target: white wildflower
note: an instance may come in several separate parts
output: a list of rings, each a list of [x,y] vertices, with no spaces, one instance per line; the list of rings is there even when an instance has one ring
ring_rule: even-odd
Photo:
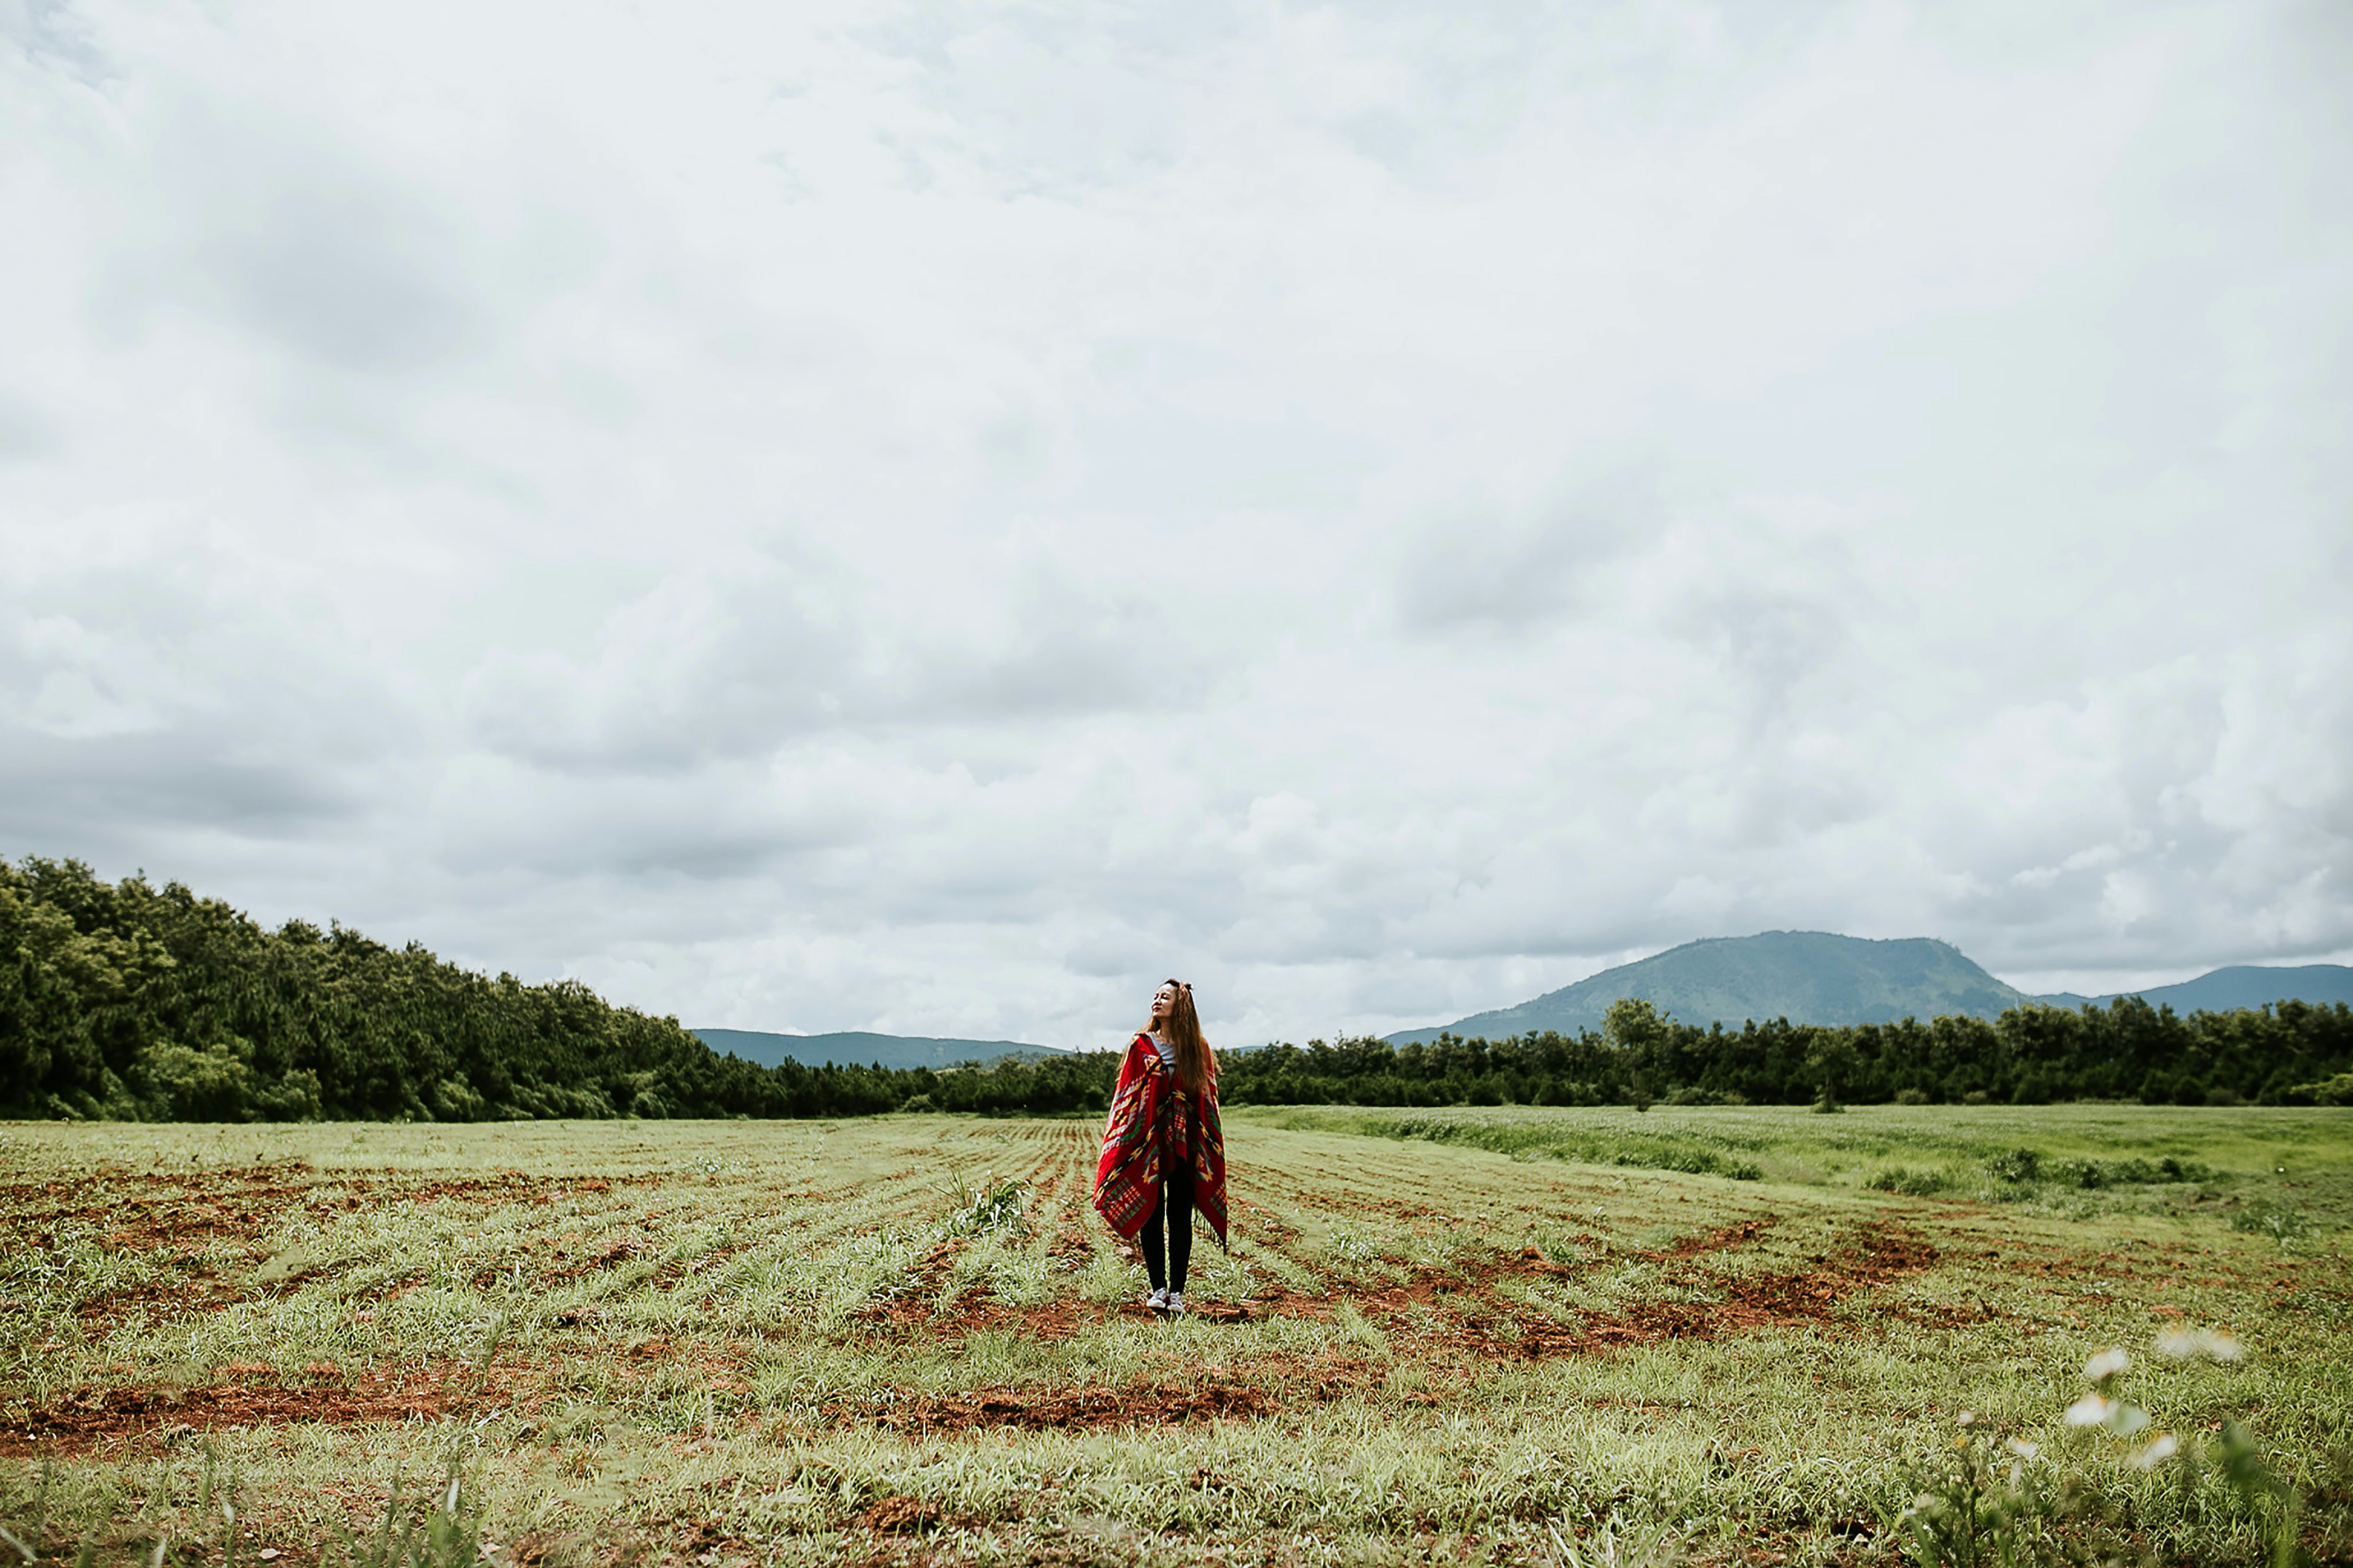
[[[2202,1357],[2224,1363],[2235,1363],[2245,1359],[2246,1352],[2242,1342],[2227,1331],[2171,1326],[2159,1332],[2155,1341],[2155,1348],[2158,1353],[2173,1359]]]
[[[2086,1394],[2067,1408],[2063,1418],[2071,1426],[2091,1426],[2105,1425],[2115,1404],[2099,1394],[2094,1393]]]
[[[2096,1383],[2127,1371],[2130,1363],[2128,1354],[2120,1347],[2110,1346],[2096,1352],[2088,1359],[2084,1371],[2084,1378]]]
[[[2080,1427],[2101,1426],[2118,1436],[2132,1436],[2150,1424],[2149,1415],[2138,1405],[2109,1399],[2095,1392],[2087,1394],[2065,1410],[2063,1418],[2067,1425]]]
[[[2010,1453],[2021,1458],[2031,1460],[2035,1458],[2039,1454],[2039,1446],[2030,1441],[2013,1438],[2008,1441],[2006,1446]]]
[[[2144,1470],[2151,1469],[2176,1455],[2180,1450],[2178,1441],[2171,1433],[2161,1433],[2130,1461],[2136,1468]]]

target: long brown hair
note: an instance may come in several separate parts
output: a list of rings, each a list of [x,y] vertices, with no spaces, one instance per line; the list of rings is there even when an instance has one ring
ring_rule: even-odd
[[[1189,985],[1172,977],[1164,984],[1175,988],[1176,995],[1162,1033],[1175,1046],[1175,1074],[1179,1087],[1197,1095],[1206,1086],[1215,1083],[1217,1061],[1202,1033]]]

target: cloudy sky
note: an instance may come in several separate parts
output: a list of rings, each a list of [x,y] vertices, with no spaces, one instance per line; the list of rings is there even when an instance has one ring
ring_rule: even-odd
[[[331,918],[533,980],[568,975],[690,1024],[1105,1042],[1166,973],[1194,979],[1218,1041],[1440,1023],[1692,938],[1786,927],[1947,939],[2014,984],[2092,990],[2353,951],[2353,9],[2341,5],[1274,4],[320,5],[314,0],[0,0],[0,849],[180,879],[276,921]]]

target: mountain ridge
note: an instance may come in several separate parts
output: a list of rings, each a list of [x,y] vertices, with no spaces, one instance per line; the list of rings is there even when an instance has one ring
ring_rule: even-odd
[[[799,1035],[725,1028],[693,1028],[689,1031],[716,1052],[769,1068],[792,1060],[806,1066],[880,1066],[894,1068],[930,1068],[937,1069],[969,1062],[991,1063],[1010,1057],[1029,1062],[1069,1055],[1059,1048],[1007,1040],[989,1041],[925,1037],[902,1037],[862,1031]]]
[[[1520,1004],[1470,1016],[1449,1025],[1401,1031],[1385,1037],[1392,1044],[1427,1043],[1442,1034],[1493,1039],[1549,1029],[1565,1034],[1599,1026],[1609,1005],[1621,997],[1641,998],[1685,1023],[1727,1025],[1784,1017],[1799,1024],[1852,1025],[1953,1014],[1991,1018],[2012,1007],[2036,1004],[2072,1006],[2115,998],[2030,994],[1998,979],[1948,943],[1932,938],[1866,939],[1829,932],[1774,931],[1747,936],[1701,939],[1601,973]],[[2228,1010],[2293,998],[2310,1002],[2353,1001],[2353,967],[2323,964],[2284,968],[2234,966],[2176,985],[2127,993],[2182,1012]]]
[[[2289,999],[2316,1004],[2353,1001],[2353,966],[2335,964],[2228,965],[2184,982],[2090,997],[2068,993],[2052,994],[2037,999],[2063,1006],[2105,1005],[2124,996],[2137,995],[2153,1006],[2169,1005],[2181,1015],[2198,1011],[2224,1012],[2264,1005]]]

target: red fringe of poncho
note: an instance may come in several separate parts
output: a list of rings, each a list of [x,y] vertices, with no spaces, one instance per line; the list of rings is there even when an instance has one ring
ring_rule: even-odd
[[[1123,1059],[1106,1124],[1093,1191],[1093,1204],[1114,1231],[1124,1239],[1134,1239],[1151,1216],[1168,1171],[1189,1163],[1195,1178],[1194,1203],[1224,1247],[1227,1235],[1226,1163],[1215,1079],[1195,1095],[1181,1089],[1145,1033],[1137,1034]]]

